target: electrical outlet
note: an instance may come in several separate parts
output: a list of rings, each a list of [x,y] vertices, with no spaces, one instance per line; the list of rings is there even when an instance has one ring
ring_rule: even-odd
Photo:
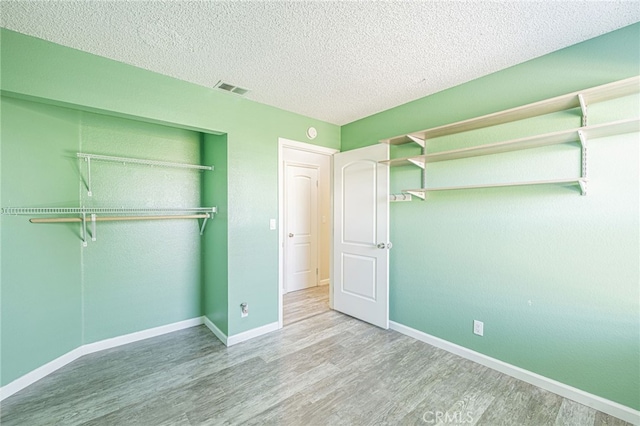
[[[248,303],[245,302],[240,304],[241,310],[241,318],[247,317],[249,314],[248,307]]]
[[[483,336],[483,326],[484,326],[483,322],[476,320],[474,320],[473,325],[473,333],[480,336]]]

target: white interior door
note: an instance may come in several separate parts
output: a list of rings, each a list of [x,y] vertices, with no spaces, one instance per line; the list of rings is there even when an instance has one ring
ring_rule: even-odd
[[[318,285],[318,167],[286,164],[285,179],[286,179],[285,198],[286,220],[285,235],[285,291],[290,292]]]
[[[388,249],[390,245],[388,239],[388,213],[389,167],[377,162],[389,159],[389,149],[387,145],[380,144],[334,155],[334,209],[333,270],[333,308],[349,315],[386,329],[389,325],[388,274]]]

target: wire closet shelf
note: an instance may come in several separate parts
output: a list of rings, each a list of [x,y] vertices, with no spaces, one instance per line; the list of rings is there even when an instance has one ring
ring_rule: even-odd
[[[182,214],[193,213],[212,214],[217,213],[217,207],[168,208],[140,208],[110,207],[100,207],[96,208],[80,207],[76,208],[68,207],[7,207],[1,209],[1,214],[6,215],[67,215],[90,214]]]
[[[167,208],[141,208],[107,207],[88,208],[84,207],[8,207],[1,209],[0,214],[5,215],[29,215],[33,216],[70,215],[77,217],[57,217],[35,218],[30,219],[30,223],[81,223],[81,236],[83,247],[87,247],[87,237],[89,233],[87,229],[87,222],[91,222],[91,240],[96,242],[96,221],[129,221],[152,220],[201,219],[202,223],[200,227],[200,235],[203,235],[207,222],[217,211],[216,207]],[[114,216],[99,216],[105,214]]]

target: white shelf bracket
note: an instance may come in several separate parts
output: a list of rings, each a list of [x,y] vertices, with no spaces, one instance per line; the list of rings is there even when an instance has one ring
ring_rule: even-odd
[[[426,189],[427,185],[427,181],[426,160],[426,156],[427,152],[426,147],[426,143],[422,148],[421,150],[424,160],[421,173],[422,183],[421,187]]]
[[[407,135],[408,138],[419,145],[423,148],[425,147],[425,140],[412,135]]]
[[[425,161],[423,160],[418,159],[414,158],[408,158],[407,160],[411,163],[421,168],[421,169],[425,169]]]
[[[587,178],[587,164],[588,166],[587,157],[587,136],[582,130],[578,130],[578,135],[580,139],[581,147],[581,177],[585,179]]]
[[[200,235],[202,236],[204,232],[206,225],[208,218],[209,220],[210,215],[208,214],[207,213],[207,217],[204,218],[202,222],[202,224],[200,228]]]
[[[581,126],[583,127],[587,126],[587,105],[583,95],[578,93],[578,97],[582,113],[582,117]]]
[[[203,219],[202,224],[200,228],[200,235],[202,236],[206,227],[206,226],[208,219],[212,218],[214,214],[217,214],[217,207],[212,207],[210,212],[208,214],[207,212],[207,217]]]
[[[426,196],[426,192],[422,191],[415,191],[407,190],[405,192],[413,196],[415,196],[423,200],[425,200]]]
[[[588,166],[587,157],[587,137],[583,130],[578,130],[578,135],[580,140],[581,146],[581,178],[579,182],[581,193],[583,196],[587,195],[587,164]]]
[[[95,242],[96,240],[96,214],[91,214],[92,229],[91,234],[91,240]]]
[[[83,247],[87,247],[87,234],[86,217],[86,213],[82,213],[82,220],[81,233],[82,243]]]
[[[587,180],[585,179],[580,179],[578,182],[580,186],[581,191],[581,195],[586,196],[587,194]]]
[[[92,196],[92,192],[91,173],[91,158],[89,157],[85,157],[85,160],[87,164],[87,182],[88,196],[90,197]]]

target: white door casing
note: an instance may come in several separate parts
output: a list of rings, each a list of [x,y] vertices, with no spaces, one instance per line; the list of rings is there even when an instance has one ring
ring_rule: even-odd
[[[278,255],[279,259],[278,278],[278,324],[280,329],[283,325],[283,296],[285,292],[286,259],[285,252],[285,247],[288,237],[285,233],[286,223],[285,218],[286,214],[285,199],[285,177],[286,173],[285,166],[288,163],[318,167],[320,172],[319,179],[319,198],[320,202],[319,215],[319,252],[318,257],[319,261],[319,284],[329,284],[330,275],[332,227],[331,197],[332,188],[331,181],[332,176],[331,171],[332,156],[339,150],[283,138],[279,138],[278,149],[278,227]],[[330,286],[330,294],[332,290]]]
[[[285,234],[285,288],[286,292],[294,291],[318,285],[318,177],[319,171],[317,167],[286,163],[285,168],[285,216],[286,229],[284,229]]]
[[[385,329],[389,328],[388,267],[389,248],[388,215],[389,167],[378,162],[389,158],[389,146],[379,144],[334,155],[334,220],[332,277],[333,293],[333,308],[337,310]]]

